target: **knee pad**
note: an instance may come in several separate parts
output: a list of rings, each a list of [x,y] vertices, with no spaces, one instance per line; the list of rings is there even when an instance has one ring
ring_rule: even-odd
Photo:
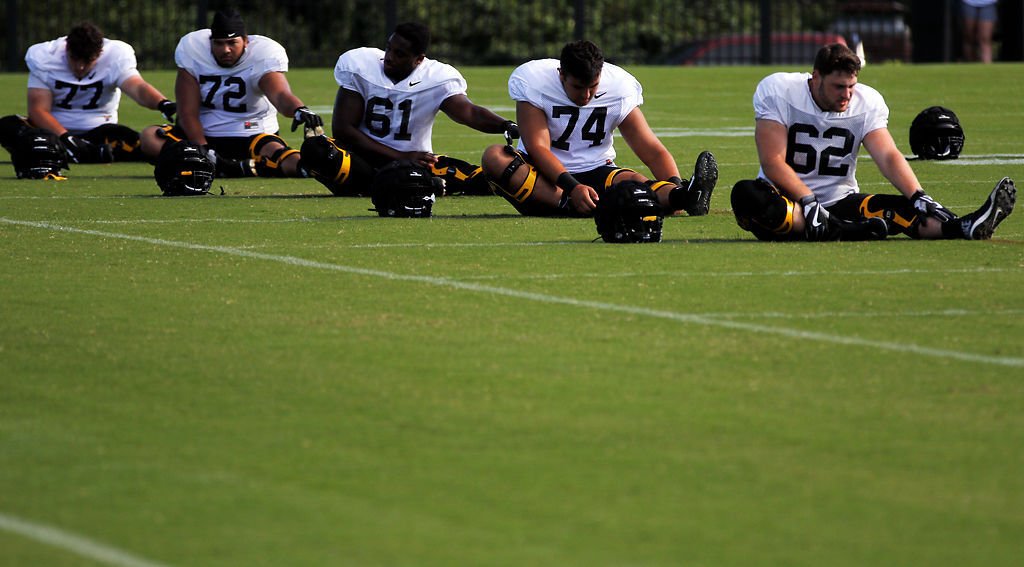
[[[871,195],[862,200],[859,206],[859,213],[866,218],[879,217],[886,221],[890,234],[902,232],[913,238],[919,238],[919,225],[921,220],[906,198],[894,195]]]
[[[98,144],[106,144],[111,146],[114,161],[142,161],[146,159],[140,151],[141,143],[139,133],[129,127],[118,124],[106,124],[95,128],[83,136],[86,140]]]
[[[762,179],[755,180],[743,180],[736,183],[731,194],[731,202],[737,223],[742,228],[752,233],[762,240],[776,240],[793,238],[801,236],[793,232],[793,222],[796,203],[782,195],[771,183]]]
[[[281,168],[281,165],[285,159],[292,155],[299,154],[299,150],[287,147],[277,149],[271,156],[259,156],[254,159],[254,163],[257,175],[263,177],[283,177],[287,176]]]
[[[275,142],[286,148],[288,147],[288,144],[280,137],[274,134],[258,134],[252,138],[249,149],[250,157],[255,160],[259,158],[264,147],[270,143]]]
[[[494,193],[481,167],[473,165],[467,162],[445,155],[437,156],[437,162],[430,168],[433,175],[445,180],[445,195],[490,195]]]
[[[505,169],[500,178],[496,183],[492,183],[496,193],[502,195],[514,205],[525,203],[532,193],[535,187],[537,178],[537,170],[531,165],[526,163],[521,154],[510,147],[505,148],[513,154],[513,159]],[[528,168],[528,173],[522,184],[517,189],[510,186],[511,178],[519,168],[524,166]]]
[[[369,193],[369,183],[373,176],[373,169],[362,159],[337,146],[334,140],[323,136],[315,136],[305,139],[301,147],[301,157],[300,166],[335,195],[342,196],[354,196]]]
[[[0,145],[9,152],[13,152],[13,150],[17,144],[20,135],[23,131],[32,127],[26,118],[19,115],[10,115],[0,118]]]

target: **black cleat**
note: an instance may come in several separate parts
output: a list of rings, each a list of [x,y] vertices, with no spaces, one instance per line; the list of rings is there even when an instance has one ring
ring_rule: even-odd
[[[712,153],[708,151],[702,151],[696,161],[694,171],[687,188],[687,204],[682,208],[691,216],[700,216],[709,214],[711,196],[718,179],[718,169],[716,161]]]
[[[1014,182],[1008,177],[999,181],[980,209],[961,218],[964,237],[970,240],[986,240],[991,238],[995,229],[1001,221],[1011,214],[1015,204],[1016,192]]]

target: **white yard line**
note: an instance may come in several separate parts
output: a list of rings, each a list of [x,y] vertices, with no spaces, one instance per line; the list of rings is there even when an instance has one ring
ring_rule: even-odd
[[[169,565],[146,559],[108,545],[50,526],[25,520],[12,516],[0,513],[0,530],[25,537],[50,546],[115,567],[169,567]]]
[[[909,343],[872,340],[849,336],[726,320],[695,314],[680,313],[656,309],[531,292],[440,277],[412,275],[309,260],[297,257],[263,253],[226,246],[213,246],[132,235],[76,228],[44,222],[34,222],[0,218],[0,223],[147,243],[147,244],[221,253],[236,256],[282,263],[295,266],[368,276],[397,281],[405,281],[480,293],[528,300],[540,303],[565,305],[589,309],[652,317],[685,323],[837,344],[858,346],[904,353],[911,353],[934,358],[1016,367],[1024,367],[1024,358],[988,355],[927,347]]]

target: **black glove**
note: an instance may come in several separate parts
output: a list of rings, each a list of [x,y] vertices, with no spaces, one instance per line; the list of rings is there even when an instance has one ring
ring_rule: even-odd
[[[514,121],[510,120],[506,120],[503,124],[503,130],[505,133],[507,138],[514,139],[518,139],[520,136],[519,127]]]
[[[83,138],[72,135],[68,132],[64,132],[60,137],[69,161],[76,164],[87,163],[109,163],[113,161],[112,151],[109,145],[105,144],[95,144]]]
[[[805,236],[808,241],[816,241],[829,240],[831,231],[829,212],[821,205],[812,193],[801,198],[800,201],[805,221]]]
[[[324,126],[321,117],[311,111],[306,106],[301,106],[294,111],[294,119],[291,128],[292,132],[296,131],[299,125],[303,124],[305,128],[313,129]]]
[[[164,99],[158,105],[158,109],[169,123],[174,123],[174,116],[176,113],[176,103],[170,100]]]
[[[941,223],[957,218],[955,214],[941,205],[929,196],[922,190],[917,190],[911,197],[911,203],[914,209],[921,215],[934,218]]]

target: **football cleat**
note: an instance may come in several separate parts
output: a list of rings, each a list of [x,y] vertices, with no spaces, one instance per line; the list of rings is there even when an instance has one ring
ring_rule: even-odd
[[[980,209],[961,218],[963,232],[966,239],[973,240],[985,240],[991,238],[995,229],[1001,221],[1011,214],[1015,204],[1016,192],[1014,182],[1008,177],[999,181]]]
[[[716,161],[712,153],[708,151],[702,151],[696,161],[694,171],[687,188],[687,202],[683,209],[691,216],[700,216],[709,214],[711,196],[718,179],[718,169]]]

